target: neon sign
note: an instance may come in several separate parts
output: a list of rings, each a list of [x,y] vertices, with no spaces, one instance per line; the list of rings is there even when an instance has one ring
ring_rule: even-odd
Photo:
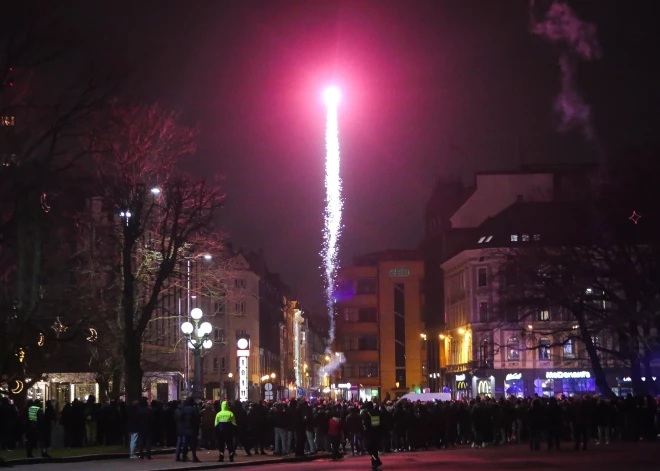
[[[591,378],[590,372],[586,371],[573,371],[569,372],[555,371],[546,372],[546,379],[576,379]]]

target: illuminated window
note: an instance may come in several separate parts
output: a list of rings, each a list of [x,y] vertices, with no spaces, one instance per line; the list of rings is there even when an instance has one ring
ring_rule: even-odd
[[[533,240],[536,241],[540,241],[540,235],[538,234],[534,234],[533,236]]]
[[[491,241],[493,237],[491,234],[490,237],[489,235],[485,241],[487,243]]]
[[[480,244],[484,242],[486,238],[484,235],[483,237],[482,237],[478,240],[478,244],[479,242]]]
[[[549,361],[550,359],[550,339],[546,338],[547,337],[542,337],[539,341],[539,360],[542,361]]]
[[[511,235],[511,241],[513,242],[517,242],[518,240],[518,235]]]
[[[525,234],[523,234],[522,237],[522,241],[524,242],[528,242],[530,239],[529,235]]]
[[[508,349],[507,352],[507,357],[509,361],[517,361],[520,359],[519,342],[516,337],[512,337],[507,340],[507,345]]]
[[[15,124],[15,117],[13,116],[3,116],[1,117],[0,118],[0,126],[14,126]]]
[[[568,339],[564,345],[563,350],[563,354],[565,358],[575,358],[576,354],[576,352],[575,343],[573,339]]]
[[[538,313],[538,320],[543,321],[549,321],[550,319],[550,317],[549,310],[545,309],[546,310],[540,310]]]

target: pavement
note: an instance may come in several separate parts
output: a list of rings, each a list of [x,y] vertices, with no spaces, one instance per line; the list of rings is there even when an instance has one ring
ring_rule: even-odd
[[[387,454],[382,457],[384,471],[416,469],[454,471],[514,471],[518,470],[599,471],[656,471],[660,470],[659,448],[657,444],[640,443],[636,444],[615,444],[607,446],[592,446],[588,451],[574,451],[566,445],[565,450],[531,452],[526,445],[516,445],[478,449],[464,447],[448,450]],[[76,471],[83,470],[106,471],[140,471],[195,470],[240,467],[242,471],[264,469],[263,465],[267,465],[268,471],[345,471],[370,469],[369,456],[355,457],[348,456],[339,462],[332,461],[325,455],[317,455],[303,461],[291,458],[287,460],[270,455],[247,458],[242,451],[238,451],[235,463],[217,463],[217,451],[200,451],[199,456],[203,463],[174,462],[171,455],[156,456],[153,460],[126,459],[75,463],[50,463],[14,466],[14,469],[29,469],[35,471]]]

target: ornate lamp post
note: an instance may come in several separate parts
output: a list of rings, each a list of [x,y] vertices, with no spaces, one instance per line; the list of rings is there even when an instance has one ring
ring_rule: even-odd
[[[212,325],[208,322],[199,323],[203,315],[202,309],[197,308],[193,308],[190,315],[193,320],[194,324],[190,322],[185,322],[181,324],[181,329],[187,340],[188,347],[193,351],[194,357],[194,375],[192,396],[194,400],[201,400],[202,396],[201,373],[201,359],[204,354],[204,350],[208,350],[212,347],[213,343],[209,335],[213,329]]]

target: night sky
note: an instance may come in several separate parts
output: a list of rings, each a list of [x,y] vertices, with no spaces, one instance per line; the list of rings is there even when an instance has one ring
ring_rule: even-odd
[[[605,158],[629,146],[656,147],[660,105],[656,17],[652,2],[611,0],[570,1],[580,19],[594,23],[604,56],[598,61],[577,63],[575,80],[585,100],[591,105],[598,142],[584,142],[579,132],[559,133],[553,101],[560,87],[558,57],[563,48],[530,33],[528,0],[328,0],[154,1],[73,2],[58,8],[75,29],[103,54],[125,58],[139,67],[129,90],[144,100],[156,100],[182,111],[186,121],[200,124],[203,131],[199,155],[189,166],[199,173],[223,173],[228,197],[222,220],[236,247],[263,248],[271,271],[280,272],[308,308],[321,306],[322,288],[320,266],[324,200],[324,108],[320,93],[333,82],[343,89],[340,111],[340,135],[345,204],[341,259],[348,264],[354,255],[386,248],[416,248],[423,235],[422,214],[437,175],[459,174],[469,178],[474,170],[514,169],[519,163],[578,162]],[[537,0],[535,12],[541,18],[552,2]]]

